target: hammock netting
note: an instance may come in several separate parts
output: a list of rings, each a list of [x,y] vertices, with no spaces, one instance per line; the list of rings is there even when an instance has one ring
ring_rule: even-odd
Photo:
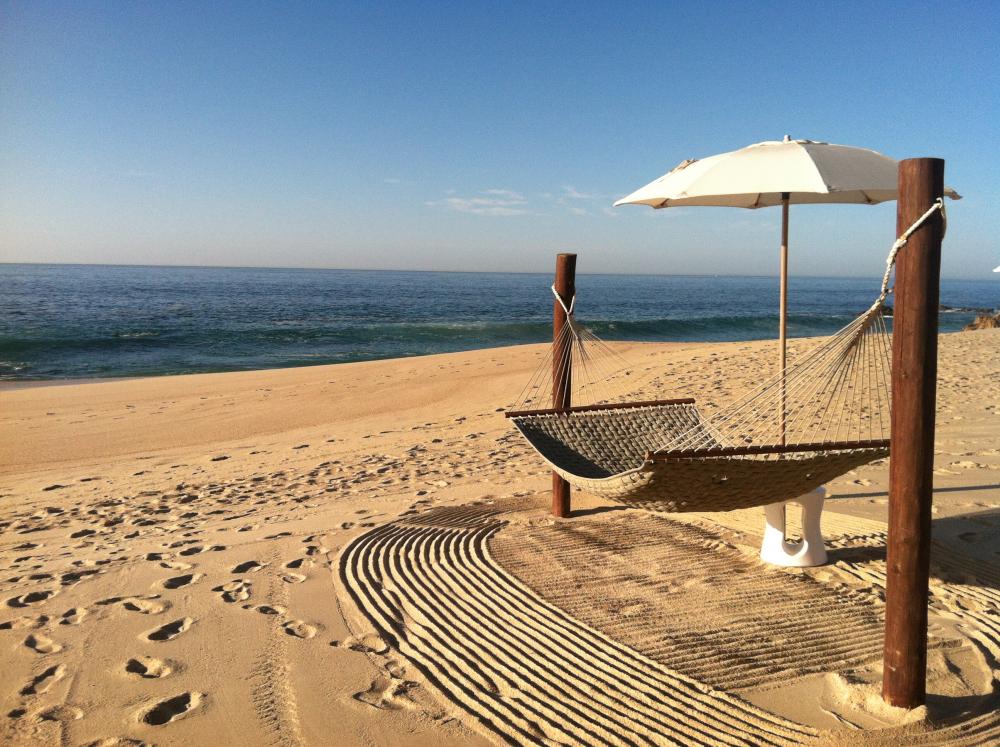
[[[895,256],[911,233],[944,203],[940,200],[892,246],[879,296],[869,308],[835,334],[808,347],[791,364],[728,405],[704,417],[692,398],[662,399],[609,344],[599,339],[575,318],[573,299],[559,299],[568,317],[551,348],[507,416],[552,469],[577,488],[605,498],[662,511],[708,511],[744,508],[790,500],[889,453],[891,337],[884,313]]]

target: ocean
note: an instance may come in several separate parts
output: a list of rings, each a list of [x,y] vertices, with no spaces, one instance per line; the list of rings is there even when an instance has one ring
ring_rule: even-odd
[[[482,273],[0,264],[0,381],[143,376],[256,369],[358,361],[546,341],[551,335],[551,274]],[[735,341],[777,337],[778,279],[770,277],[581,275],[578,279],[577,317],[601,337],[611,340],[676,341]],[[789,332],[791,336],[826,335],[840,328],[873,302],[880,278],[851,279],[792,277],[789,282]],[[973,309],[1000,308],[1000,281],[942,280],[941,303],[956,309],[940,314],[941,331],[958,331],[976,315]]]

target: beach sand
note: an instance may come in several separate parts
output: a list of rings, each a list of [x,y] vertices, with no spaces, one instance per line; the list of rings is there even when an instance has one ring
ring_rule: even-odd
[[[653,515],[574,494],[575,517],[556,521],[545,512],[550,473],[502,417],[544,353],[544,345],[331,366],[0,390],[0,744],[472,745],[500,742],[750,744],[996,744],[1000,731],[1000,329],[942,335],[935,471],[928,707],[910,715],[885,708],[877,696],[881,663],[887,463],[868,465],[832,482],[823,524],[832,557],[826,567],[778,570],[755,559],[763,521],[761,509],[718,514]],[[772,371],[774,342],[715,344],[623,344],[620,352],[646,371],[665,371],[673,395],[724,404]]]

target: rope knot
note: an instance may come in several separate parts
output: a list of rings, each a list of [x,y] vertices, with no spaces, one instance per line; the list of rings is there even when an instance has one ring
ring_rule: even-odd
[[[556,289],[554,283],[551,288],[553,295],[568,317],[572,317],[574,312],[576,296],[575,294],[571,299],[568,307],[561,296]]]
[[[947,215],[943,197],[938,197],[932,205],[894,242],[886,261],[886,269],[883,279],[880,297],[876,303],[881,304],[891,291],[889,284],[891,274],[899,251],[907,244],[910,237],[935,211],[941,210],[945,232],[947,227]]]

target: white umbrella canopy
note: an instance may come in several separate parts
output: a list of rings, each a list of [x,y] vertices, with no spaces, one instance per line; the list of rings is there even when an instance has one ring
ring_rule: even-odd
[[[671,171],[614,203],[615,207],[626,204],[642,204],[657,208],[688,206],[712,206],[754,208],[782,205],[782,196],[787,193],[789,204],[845,203],[850,204],[875,204],[897,198],[897,161],[869,149],[807,140],[792,140],[787,137],[782,141],[765,141],[738,150],[700,159],[684,161]],[[951,189],[946,187],[946,195],[953,199],[961,198]]]
[[[868,149],[808,140],[792,140],[787,134],[783,141],[765,141],[737,150],[702,159],[686,160],[666,174],[614,203],[615,207],[627,204],[647,205],[656,209],[687,206],[741,207],[751,209],[782,205],[782,229],[780,253],[779,350],[778,370],[784,373],[786,366],[788,229],[789,204],[872,204],[897,199],[898,164],[896,160]],[[952,199],[961,199],[953,189],[946,187],[945,194]],[[784,412],[779,414],[782,443],[784,439]]]

